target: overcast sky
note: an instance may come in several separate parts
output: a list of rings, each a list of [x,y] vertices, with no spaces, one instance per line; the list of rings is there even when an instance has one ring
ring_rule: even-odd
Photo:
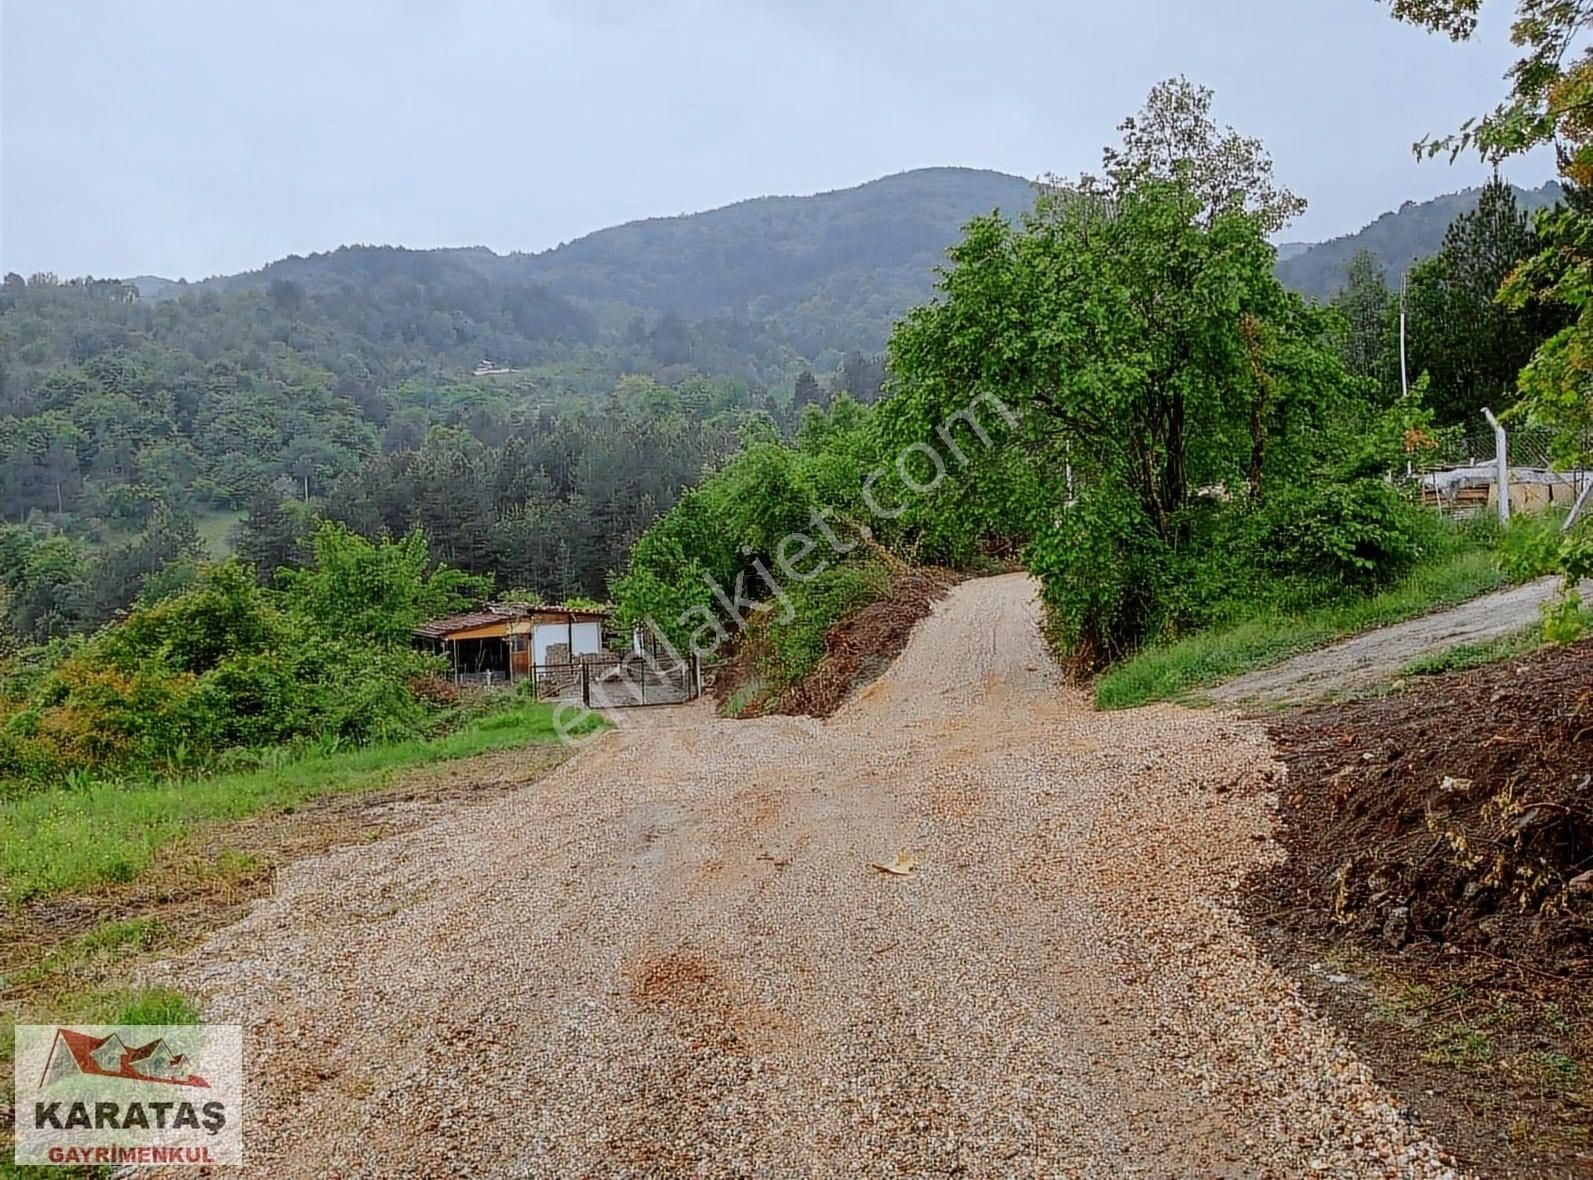
[[[955,163],[1029,175],[1087,170],[1155,81],[1180,72],[1217,90],[1217,116],[1269,145],[1281,179],[1312,203],[1284,237],[1314,240],[1350,231],[1396,205],[1479,182],[1480,164],[1416,163],[1410,143],[1493,105],[1504,93],[1509,5],[1490,4],[1480,39],[1466,46],[1395,23],[1377,0],[983,0],[959,4],[924,0],[275,0],[0,0],[0,269],[199,278],[354,241],[537,250],[631,218],[700,210],[754,195],[832,190],[912,167]],[[1510,178],[1535,185],[1553,174],[1543,155],[1511,164]]]

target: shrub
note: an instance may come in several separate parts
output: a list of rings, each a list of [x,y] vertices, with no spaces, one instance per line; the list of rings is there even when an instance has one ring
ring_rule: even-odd
[[[0,690],[0,774],[8,793],[80,772],[143,776],[215,764],[241,750],[291,743],[358,745],[418,736],[441,704],[411,688],[438,670],[435,658],[410,649],[410,629],[423,615],[463,606],[463,592],[481,589],[479,580],[429,567],[419,533],[398,542],[370,542],[328,525],[316,532],[316,565],[289,578],[280,592],[262,588],[247,567],[233,562],[205,568],[189,586],[158,602],[139,604],[126,619],[83,642],[12,657]]]
[[[811,580],[786,586],[793,612],[788,622],[776,617],[769,622],[762,637],[769,656],[769,666],[764,670],[770,686],[777,692],[796,683],[813,671],[825,653],[825,634],[848,613],[884,595],[889,587],[889,572],[875,561],[835,565]]]
[[[1379,478],[1364,477],[1343,481],[1326,479],[1289,486],[1276,492],[1263,509],[1260,545],[1264,562],[1275,571],[1309,577],[1326,583],[1364,589],[1388,583],[1407,569],[1419,557],[1424,529],[1420,511],[1390,483]]]
[[[1123,654],[1151,629],[1170,555],[1133,495],[1114,485],[1102,484],[1085,491],[1062,514],[1056,526],[1039,534],[1023,554],[1030,570],[1042,579],[1045,604],[1080,672],[1088,671]]]
[[[1562,570],[1562,549],[1565,537],[1561,530],[1562,514],[1556,513],[1520,514],[1513,517],[1508,528],[1504,529],[1499,541],[1499,558],[1501,567],[1515,581],[1527,581]]]

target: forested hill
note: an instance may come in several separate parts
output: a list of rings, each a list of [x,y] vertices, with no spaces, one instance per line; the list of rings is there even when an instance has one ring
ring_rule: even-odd
[[[1424,202],[1407,201],[1396,211],[1388,212],[1359,231],[1316,244],[1286,243],[1279,246],[1278,276],[1286,286],[1305,295],[1328,300],[1343,287],[1347,264],[1362,250],[1370,251],[1383,265],[1388,283],[1396,287],[1401,273],[1412,264],[1439,252],[1445,232],[1456,217],[1475,208],[1481,190],[1472,188]],[[1559,182],[1550,181],[1535,189],[1513,188],[1520,208],[1529,212],[1555,204],[1563,196]]]
[[[685,362],[695,321],[713,321],[696,331],[706,337],[758,335],[749,345],[767,353],[784,348],[824,369],[846,351],[879,352],[894,320],[930,295],[935,270],[970,218],[996,209],[1014,217],[1032,206],[1035,189],[1029,180],[992,171],[944,167],[905,172],[846,189],[806,196],[764,196],[700,213],[647,219],[604,229],[541,253],[497,254],[482,247],[420,251],[357,245],[306,257],[292,256],[252,272],[184,284],[149,275],[133,280],[144,299],[168,299],[201,288],[235,291],[290,283],[312,294],[391,281],[443,285],[460,297],[501,286],[537,302],[544,317],[563,299],[590,306],[609,328],[635,336],[661,329]],[[765,363],[739,368],[738,375],[767,377],[771,366]]]
[[[256,271],[186,283],[149,275],[130,280],[145,301],[162,301],[200,290],[301,292],[366,301],[374,289],[400,301],[413,298],[433,319],[456,307],[478,320],[500,309],[532,334],[591,343],[595,334],[631,348],[645,343],[661,361],[768,383],[786,380],[804,363],[827,371],[847,352],[878,353],[896,319],[931,295],[935,269],[970,217],[997,209],[1012,218],[1032,206],[1035,185],[1024,178],[986,170],[937,166],[905,172],[845,189],[805,196],[765,196],[702,212],[646,219],[603,229],[543,252],[498,254],[481,246],[426,250],[359,245],[276,261]],[[1454,218],[1475,206],[1479,189],[1469,189],[1423,202],[1408,202],[1354,233],[1319,243],[1287,242],[1278,245],[1278,275],[1285,285],[1305,295],[1328,300],[1341,288],[1347,263],[1363,248],[1380,260],[1391,283],[1411,264],[1435,253]],[[1521,207],[1529,211],[1553,204],[1562,192],[1553,180],[1535,189],[1515,189]],[[524,364],[524,349],[498,359]]]
[[[356,245],[196,283],[7,275],[0,287],[0,637],[44,638],[98,625],[125,607],[152,577],[200,549],[222,550],[231,525],[248,512],[237,543],[264,574],[303,555],[309,519],[326,515],[369,535],[424,529],[438,559],[548,597],[600,593],[646,524],[746,440],[794,432],[805,410],[842,392],[867,405],[883,390],[883,348],[895,320],[932,297],[936,271],[970,219],[995,210],[1012,220],[1031,205],[1034,186],[1016,176],[936,167],[810,197],[764,197],[693,215],[652,219],[606,229],[540,254],[499,254],[483,247],[428,250]],[[1390,268],[1436,251],[1453,214],[1476,200],[1464,193],[1391,213],[1358,234],[1314,247],[1280,249],[1284,281],[1319,296],[1335,290],[1355,249],[1371,247]],[[1548,185],[1522,200],[1540,206],[1559,192]]]
[[[1033,205],[1034,185],[1018,176],[963,168],[929,168],[893,175],[860,186],[806,197],[764,197],[693,215],[649,219],[603,230],[526,260],[534,277],[562,295],[667,311],[690,317],[720,314],[771,316],[785,325],[797,350],[810,357],[829,349],[877,351],[895,318],[929,296],[934,272],[970,217],[996,209],[1015,217]]]

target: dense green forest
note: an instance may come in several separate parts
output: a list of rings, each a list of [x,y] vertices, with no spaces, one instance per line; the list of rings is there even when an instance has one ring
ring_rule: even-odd
[[[200,284],[7,276],[0,292],[0,517],[11,527],[0,546],[7,630],[14,643],[95,627],[127,607],[159,572],[176,585],[181,567],[236,546],[267,578],[279,564],[302,558],[311,519],[323,514],[377,537],[422,528],[439,559],[548,596],[599,595],[639,531],[707,468],[739,447],[745,431],[791,432],[798,412],[841,391],[867,403],[885,381],[879,348],[891,322],[927,292],[934,263],[969,215],[1031,200],[1030,183],[993,173],[948,169],[907,174],[838,193],[747,202],[711,213],[625,225],[541,255],[498,256],[489,251],[350,247]]]
[[[423,528],[441,560],[549,595],[597,594],[637,533],[707,466],[736,449],[744,430],[789,428],[796,410],[843,389],[867,401],[877,396],[883,374],[879,360],[851,353],[822,381],[798,365],[791,381],[772,390],[736,377],[709,377],[675,360],[644,332],[629,345],[596,345],[589,317],[544,291],[456,287],[449,271],[430,282],[390,276],[354,290],[312,291],[286,280],[226,293],[207,289],[148,304],[121,282],[8,277],[0,296],[0,536],[8,627],[17,638],[42,638],[100,624],[127,605],[162,567],[203,556],[198,523],[226,526],[247,512],[236,542],[265,575],[302,552],[310,517],[320,512],[376,537]],[[522,368],[473,378],[473,366],[486,353],[524,363]]]
[[[417,252],[354,247],[308,258],[287,258],[251,273],[209,280],[197,286],[216,290],[268,289],[272,283],[291,282],[311,291],[335,291],[396,276],[434,284],[433,272],[449,276],[456,289],[552,290],[586,308],[606,333],[634,346],[645,342],[657,361],[768,382],[792,377],[791,364],[798,356],[828,371],[848,352],[879,353],[895,319],[930,293],[934,268],[969,217],[998,209],[1015,216],[1033,204],[1034,184],[1019,177],[965,168],[929,168],[889,176],[853,188],[801,197],[763,197],[692,215],[654,218],[605,229],[542,253],[498,255],[481,248]],[[163,299],[185,289],[148,276],[138,281],[147,295]],[[509,352],[492,359],[524,363]]]

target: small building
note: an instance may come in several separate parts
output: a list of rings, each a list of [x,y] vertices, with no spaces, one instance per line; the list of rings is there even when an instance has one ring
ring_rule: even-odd
[[[431,621],[415,629],[416,642],[443,654],[449,661],[457,682],[511,683],[532,674],[533,667],[570,666],[606,655],[603,634],[607,611],[559,605],[489,604],[480,610]]]

